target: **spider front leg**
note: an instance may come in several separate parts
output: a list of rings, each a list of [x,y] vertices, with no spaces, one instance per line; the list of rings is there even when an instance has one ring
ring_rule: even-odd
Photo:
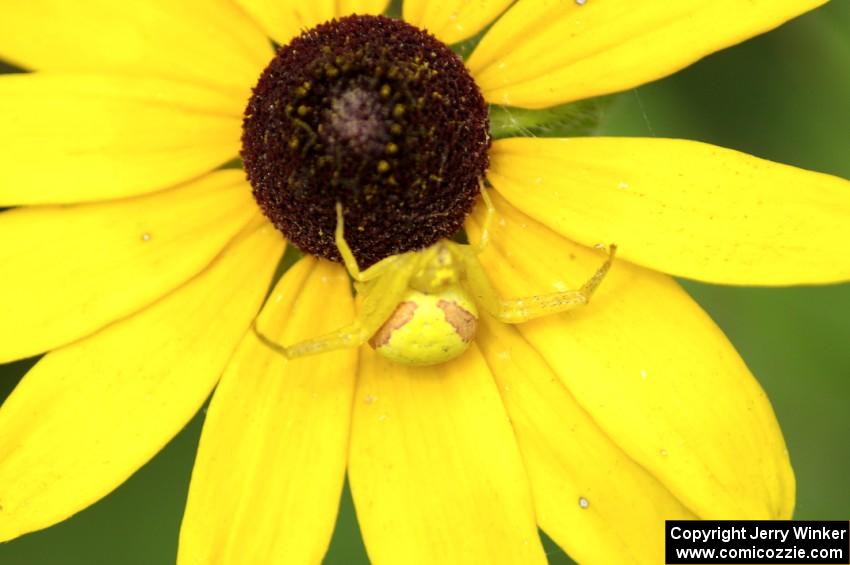
[[[266,336],[254,325],[254,333],[268,347],[290,359],[351,347],[359,347],[371,338],[395,310],[408,287],[409,280],[417,266],[415,255],[399,255],[394,262],[395,268],[384,272],[382,277],[363,283],[359,286],[362,302],[357,319],[352,323],[330,333],[286,346],[277,343]]]
[[[473,249],[476,254],[480,254],[486,247],[489,242],[493,219],[494,219],[496,211],[493,202],[488,193],[486,188],[482,185],[480,188],[480,194],[485,207],[485,215],[482,226],[479,241],[474,245]]]
[[[366,282],[377,278],[396,262],[398,256],[395,255],[387,257],[371,266],[363,271],[360,270],[354,255],[344,238],[344,221],[342,203],[336,202],[336,213],[337,223],[335,231],[335,243],[345,266],[350,276],[357,282]]]
[[[255,334],[264,345],[289,359],[340,349],[359,346],[367,341],[370,336],[365,334],[361,323],[357,321],[352,324],[326,335],[296,343],[290,346],[284,346],[275,342],[261,332],[254,323],[253,329]]]
[[[486,275],[480,263],[474,255],[470,253],[465,256],[466,281],[474,297],[485,310],[503,323],[517,324],[546,315],[562,312],[577,306],[587,304],[591,297],[606,275],[610,268],[616,252],[616,246],[612,244],[609,248],[608,258],[592,277],[577,290],[569,290],[513,299],[504,299],[499,297]]]
[[[285,346],[275,342],[265,335],[254,325],[254,333],[265,345],[289,359],[293,359],[334,350],[356,347],[365,344],[383,323],[386,317],[381,317],[385,311],[394,309],[401,293],[382,296],[383,304],[369,312],[362,312],[359,318],[350,324],[327,334]]]

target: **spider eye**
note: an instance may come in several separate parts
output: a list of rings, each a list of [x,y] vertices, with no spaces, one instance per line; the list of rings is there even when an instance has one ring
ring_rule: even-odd
[[[474,304],[462,291],[455,287],[438,294],[427,294],[410,289],[395,311],[369,342],[378,353],[396,362],[413,365],[428,365],[446,362],[462,354],[474,338],[477,326],[477,311]]]
[[[456,233],[472,206],[488,163],[487,153],[490,145],[488,109],[482,95],[460,59],[451,50],[428,33],[401,21],[375,16],[352,16],[316,26],[281,49],[261,76],[244,114],[242,156],[257,202],[286,238],[307,253],[335,260],[340,260],[333,238],[336,202],[342,202],[346,215],[346,237],[360,265],[365,267],[389,255],[420,249]]]

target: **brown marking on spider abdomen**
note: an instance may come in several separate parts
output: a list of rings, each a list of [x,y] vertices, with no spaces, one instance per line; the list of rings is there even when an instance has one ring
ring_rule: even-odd
[[[410,301],[404,301],[399,304],[393,313],[371,338],[368,343],[374,349],[387,344],[389,342],[394,331],[402,327],[410,321],[413,317],[418,305]]]
[[[459,336],[463,341],[468,343],[474,338],[477,327],[477,321],[474,315],[463,308],[453,301],[439,300],[437,306],[443,310],[447,322],[452,325]]]

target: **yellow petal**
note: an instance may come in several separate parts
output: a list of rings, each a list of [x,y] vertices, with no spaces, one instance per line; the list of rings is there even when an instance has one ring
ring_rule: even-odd
[[[122,197],[156,191],[199,176],[236,156],[240,148],[241,118],[228,97],[206,88],[156,79],[37,73],[0,76],[0,121],[4,129],[0,144],[0,206],[88,201]]]
[[[581,563],[640,563],[655,564],[664,562],[664,539],[658,533],[665,519],[695,519],[662,484],[621,450],[596,424],[588,413],[582,409],[542,358],[519,334],[516,329],[500,323],[485,315],[481,320],[477,341],[493,373],[513,426],[531,484],[538,524],[574,559]]]
[[[671,74],[710,54],[777,27],[786,21],[826,3],[827,0],[678,0],[674,2],[634,2],[607,0],[591,0],[585,3],[549,0],[519,0],[489,31],[473,53],[468,63],[487,100],[492,103],[534,108],[540,108],[632,88]]]
[[[574,138],[570,139],[511,139],[494,142],[489,178],[499,192],[517,208],[566,237],[587,245],[617,243],[621,257],[651,268],[676,275],[718,283],[754,285],[779,285],[834,282],[850,279],[850,264],[840,243],[850,241],[850,181],[771,162],[723,148],[685,140],[609,138]]]
[[[506,8],[512,4],[513,0],[405,0],[403,4],[403,11],[404,19],[415,26],[425,29],[447,44],[456,43],[474,35],[498,17]]]
[[[6,297],[0,305],[0,363],[31,356],[88,335],[110,322],[133,313],[167,293],[205,268],[257,211],[243,172],[232,170],[215,173],[183,187],[146,196],[94,204],[22,208],[0,214],[0,263],[3,273],[0,277],[0,296]]]
[[[719,328],[671,278],[618,260],[589,305],[565,314],[550,316],[518,326],[521,335],[536,349],[602,431],[632,459],[658,479],[687,508],[702,519],[755,519],[790,518],[794,502],[794,481],[784,442],[768,399]],[[496,195],[495,203],[499,211],[491,244],[481,257],[496,288],[504,297],[520,296],[580,285],[602,262],[602,254],[566,240],[516,210]],[[475,224],[469,222],[471,237],[476,237]]]
[[[260,73],[273,55],[270,44],[256,24],[228,0],[147,0],[130,4],[101,0],[29,0],[25,2],[3,2],[3,17],[0,21],[0,57],[27,68],[56,71],[84,71],[173,78],[200,84],[211,84],[237,89],[241,94],[255,84]]]
[[[187,423],[205,401],[261,303],[283,245],[279,234],[265,222],[262,228],[243,233],[209,269],[186,285],[135,316],[119,322],[86,339],[48,354],[28,373],[0,409],[0,541],[57,523],[104,497],[146,462]]]
[[[301,0],[235,0],[259,22],[268,35],[281,45],[285,45],[302,32],[332,19],[353,14],[382,14],[388,4],[388,0],[315,0],[308,2]]]
[[[464,356],[446,364],[422,368],[393,364],[366,347],[362,348],[359,380],[355,400],[349,466],[349,476],[358,519],[371,561],[376,564],[491,563],[546,563],[536,529],[526,476],[508,419],[489,371],[479,351],[473,346]]]
[[[217,563],[274,564],[319,563],[325,553],[333,531],[346,466],[351,409],[357,364],[357,349],[348,349],[289,361],[267,347],[252,332],[246,335],[216,390],[205,421],[181,532],[178,563],[211,565]],[[289,344],[327,333],[351,322],[354,312],[348,276],[342,267],[329,262],[304,259],[288,271],[268,300],[258,323],[274,340]]]
[[[344,16],[352,14],[370,15],[379,15],[385,12],[389,4],[389,0],[337,0],[338,7],[336,11],[336,17]]]

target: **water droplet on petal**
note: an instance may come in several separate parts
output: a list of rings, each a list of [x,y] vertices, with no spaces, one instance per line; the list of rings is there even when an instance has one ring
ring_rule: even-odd
[[[146,242],[151,240],[152,238],[152,236],[148,233],[146,232],[141,235],[141,240]]]
[[[370,394],[366,394],[364,398],[364,402],[367,404],[372,404],[376,399],[376,397]]]
[[[659,452],[662,457],[664,457],[668,456],[669,453],[668,452],[666,449],[661,449]]]
[[[587,509],[589,507],[589,503],[588,499],[584,497],[580,497],[578,501],[579,502],[579,506],[583,509]]]

